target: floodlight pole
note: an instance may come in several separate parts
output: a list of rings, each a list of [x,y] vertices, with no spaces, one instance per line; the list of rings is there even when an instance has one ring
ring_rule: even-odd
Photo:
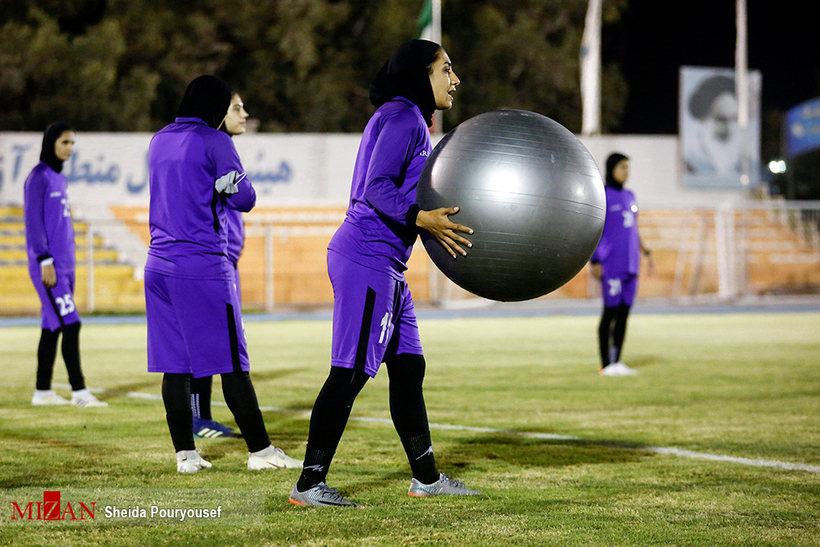
[[[582,103],[582,136],[598,136],[601,132],[601,27],[602,0],[590,0],[586,16],[580,55],[580,83]]]
[[[443,274],[428,259],[428,276],[429,298],[436,305],[440,307],[444,305],[443,288],[446,282]],[[431,0],[431,27],[430,40],[443,46],[442,41],[441,8],[441,0]],[[432,135],[440,137],[443,132],[443,118],[442,111],[434,109],[433,116]]]
[[[436,43],[442,45],[441,10],[441,0],[431,0],[432,17],[431,22],[431,41]],[[433,119],[433,134],[441,134],[443,131],[443,121],[442,112],[439,110],[434,110]]]
[[[736,21],[737,33],[735,57],[735,78],[736,94],[738,102],[738,124],[740,132],[740,156],[741,170],[740,181],[743,188],[748,188],[750,183],[750,170],[749,135],[748,129],[749,123],[749,96],[747,48],[747,19],[746,0],[736,0]]]
[[[735,57],[735,78],[736,94],[738,102],[738,124],[740,135],[740,184],[749,194],[751,169],[749,134],[749,118],[750,108],[748,72],[747,33],[747,0],[736,0],[736,23],[737,33]],[[746,261],[746,247],[745,228],[747,214],[745,208],[741,214],[741,230],[740,239],[743,245],[739,257],[733,247],[731,255],[734,263],[730,269],[733,276],[732,283],[732,294],[736,295],[741,292],[746,292],[746,280],[747,276]],[[734,215],[732,215],[732,224],[734,227]]]

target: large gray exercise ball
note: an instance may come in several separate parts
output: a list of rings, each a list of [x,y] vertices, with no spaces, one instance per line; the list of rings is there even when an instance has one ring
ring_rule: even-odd
[[[557,122],[534,112],[518,110],[499,110],[478,115],[464,122],[444,136],[432,152],[421,173],[415,200],[423,210],[459,206],[461,211],[450,219],[474,229],[474,235],[465,235],[473,244],[467,255],[454,258],[427,232],[421,231],[424,245],[433,262],[453,282],[475,295],[498,301],[522,301],[542,296],[564,285],[582,269],[596,248],[603,230],[606,208],[604,184],[594,159],[578,138]]]

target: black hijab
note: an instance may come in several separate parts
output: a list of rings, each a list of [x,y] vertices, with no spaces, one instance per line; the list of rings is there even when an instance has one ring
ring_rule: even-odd
[[[45,131],[42,143],[42,147],[40,157],[40,161],[44,162],[56,172],[61,173],[64,162],[57,157],[55,151],[55,143],[64,132],[74,130],[67,123],[61,122],[55,122],[48,126]]]
[[[193,80],[188,86],[175,116],[184,118],[191,117],[199,118],[212,128],[217,129],[223,120],[229,108],[232,94],[231,89],[223,80],[211,75],[203,75]]]
[[[433,42],[424,40],[412,40],[401,45],[375,76],[370,85],[370,99],[373,104],[378,107],[398,96],[404,97],[418,106],[428,126],[432,126],[432,117],[436,107],[435,100],[427,68],[435,59],[441,46]]]
[[[621,161],[630,159],[627,156],[620,153],[613,153],[606,159],[606,185],[613,187],[619,190],[623,188],[623,184],[614,179],[613,174],[614,169]]]

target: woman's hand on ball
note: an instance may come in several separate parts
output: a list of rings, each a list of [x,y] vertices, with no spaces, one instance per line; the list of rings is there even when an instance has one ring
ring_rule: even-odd
[[[474,234],[472,229],[466,226],[452,222],[449,218],[450,215],[454,215],[459,212],[459,207],[448,207],[427,211],[420,211],[416,220],[416,225],[421,228],[427,231],[436,238],[439,242],[449,253],[454,258],[459,254],[466,257],[467,253],[461,246],[472,247],[472,243],[458,233]]]

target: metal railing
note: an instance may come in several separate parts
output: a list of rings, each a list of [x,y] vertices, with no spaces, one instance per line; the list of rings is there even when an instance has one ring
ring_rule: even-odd
[[[714,294],[722,298],[770,292],[789,292],[812,291],[820,289],[820,201],[801,202],[771,201],[692,208],[687,211],[657,208],[647,212],[656,219],[670,216],[662,230],[653,231],[657,226],[657,219],[646,232],[653,245],[676,256],[674,275],[669,293],[661,296],[692,296],[700,294]]]
[[[792,202],[774,200],[712,207],[644,209],[641,214],[641,233],[653,249],[658,271],[654,277],[642,276],[639,296],[671,298],[710,295],[725,299],[754,294],[820,292],[820,201]],[[246,242],[256,238],[256,244],[240,258],[244,307],[269,311],[283,307],[322,306],[333,303],[325,266],[326,245],[344,217],[343,210],[312,210],[305,208],[298,211],[247,215]],[[85,218],[84,255],[78,262],[77,303],[85,313],[97,311],[131,312],[144,310],[142,281],[144,258],[132,243],[130,251],[118,253],[118,260],[99,260],[100,251],[109,253],[124,232],[147,231],[147,218],[139,218],[129,223],[107,219]],[[445,306],[457,301],[466,306],[476,298],[456,287],[439,272],[426,255],[421,244],[416,247],[407,276],[417,302]],[[39,307],[24,266],[18,265],[20,280],[8,281],[11,268],[4,267],[4,283],[0,289],[4,304],[19,301],[11,297],[28,290],[32,296],[21,305],[11,305],[12,310],[35,313]],[[571,298],[591,298],[597,289],[584,268],[568,285],[581,288],[557,291]],[[113,266],[120,267],[114,274],[101,270]],[[0,313],[11,313],[8,306],[0,305]],[[103,249],[97,245],[101,237],[106,243]]]

